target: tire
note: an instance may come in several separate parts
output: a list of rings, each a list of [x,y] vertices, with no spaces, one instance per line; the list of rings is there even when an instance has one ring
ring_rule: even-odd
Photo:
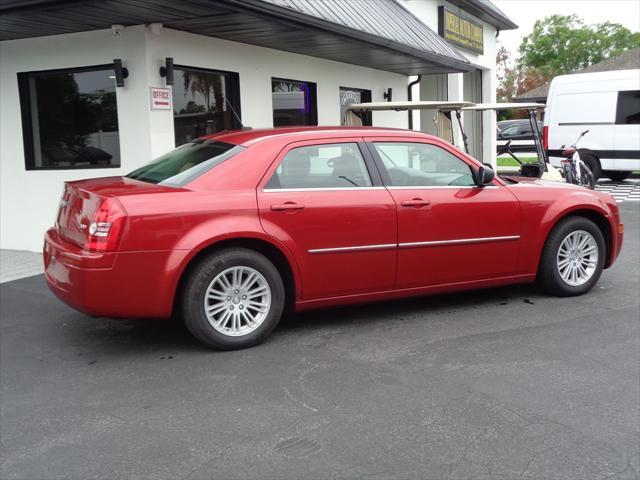
[[[187,328],[195,338],[207,346],[221,350],[231,350],[245,348],[255,345],[265,340],[279,323],[285,303],[285,292],[282,279],[276,267],[263,255],[253,250],[242,248],[230,248],[212,254],[202,259],[189,274],[182,291],[181,306],[182,317]],[[255,322],[248,322],[251,317]],[[204,309],[208,307],[209,313]]]
[[[580,153],[580,157],[583,162],[588,166],[592,173],[595,181],[597,181],[602,175],[601,165],[599,159],[595,155],[591,153],[586,152],[584,153]]]
[[[597,282],[603,270],[606,257],[606,244],[602,233],[595,223],[585,217],[573,216],[562,220],[553,228],[546,241],[541,257],[537,279],[540,286],[550,294],[561,297],[582,295],[590,291]],[[587,267],[585,270],[591,273],[580,281],[573,282],[569,274],[569,280],[564,279],[561,273],[560,263],[563,259],[570,258],[569,263],[573,263],[570,256],[563,257],[560,253],[561,246],[568,246],[564,242],[572,234],[577,240],[582,234],[593,239],[585,246],[585,250],[590,245],[597,249],[597,259],[590,255],[583,256],[584,261],[583,266],[589,261],[593,263],[593,267]],[[570,264],[562,271],[567,273],[567,268],[572,269]]]
[[[605,171],[604,170],[603,175],[613,181],[619,182],[623,181],[628,178],[631,174],[633,172],[629,171]]]
[[[572,184],[576,184],[574,171],[573,164],[569,163],[565,163],[563,171],[564,171],[564,176],[566,183]]]

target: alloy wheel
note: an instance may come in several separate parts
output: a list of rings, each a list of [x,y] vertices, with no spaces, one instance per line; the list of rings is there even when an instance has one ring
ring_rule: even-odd
[[[218,274],[210,283],[205,293],[204,306],[206,317],[213,328],[224,335],[233,336],[241,336],[249,334],[260,326],[268,315],[271,305],[271,289],[265,277],[255,269],[243,266],[236,266],[227,269]]]
[[[589,232],[582,230],[577,230],[568,234],[561,243],[557,255],[557,266],[558,272],[564,282],[571,286],[581,286],[590,280],[594,274],[597,268],[599,252],[597,243],[594,237]]]

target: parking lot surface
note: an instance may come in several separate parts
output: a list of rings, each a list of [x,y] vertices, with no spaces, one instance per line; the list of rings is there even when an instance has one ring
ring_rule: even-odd
[[[328,478],[449,479],[637,479],[640,468],[639,402],[640,374],[640,203],[623,201],[620,206],[627,230],[622,255],[590,294],[575,298],[554,298],[543,295],[530,285],[313,312],[285,319],[267,343],[248,350],[220,353],[201,348],[177,322],[93,319],[69,309],[49,294],[41,275],[0,285],[0,449],[0,477],[10,479],[115,478],[138,479],[323,479]]]

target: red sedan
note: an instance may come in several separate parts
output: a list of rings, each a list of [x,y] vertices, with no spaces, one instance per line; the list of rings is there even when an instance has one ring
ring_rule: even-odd
[[[494,176],[493,171],[440,139],[419,132],[372,128],[304,128],[226,132],[186,144],[124,177],[101,178],[66,183],[55,227],[46,232],[44,252],[47,284],[59,298],[76,309],[94,316],[163,318],[179,312],[192,334],[209,346],[224,349],[248,347],[265,339],[273,331],[285,309],[295,310],[537,281],[551,294],[569,296],[587,293],[618,256],[624,235],[617,205],[612,196],[570,185],[526,178],[508,179]]]

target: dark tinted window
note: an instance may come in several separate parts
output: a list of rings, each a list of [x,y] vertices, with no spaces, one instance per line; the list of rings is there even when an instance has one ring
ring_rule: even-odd
[[[174,68],[174,84],[172,88],[174,116],[174,128],[176,145],[182,145],[203,136],[210,135],[225,130],[240,129],[240,116],[239,77],[237,73],[198,69],[180,66]]]
[[[115,77],[113,66],[104,66],[39,72],[18,73],[26,167],[28,170],[41,169],[120,167],[120,152]]]
[[[618,94],[616,120],[616,124],[640,124],[640,93],[639,89],[634,91],[620,91]]]
[[[341,118],[340,119],[341,125],[345,125],[346,123],[345,117],[348,106],[354,104],[371,102],[372,97],[370,90],[360,89],[356,88],[340,87],[339,91],[340,111]],[[366,111],[358,114],[362,121],[362,126],[372,126],[372,111]]]
[[[208,140],[198,140],[181,146],[146,165],[128,174],[127,177],[147,182],[173,186],[183,186],[194,180],[203,174],[244,149],[244,147]]]
[[[397,142],[379,143],[375,142],[375,147],[388,173],[391,186],[414,186],[418,187],[443,186],[475,186],[471,168],[466,162],[445,150],[435,145],[419,143],[405,143]]]
[[[295,148],[288,152],[279,165],[266,186],[267,189],[292,188],[344,188],[367,187],[372,185],[363,157],[356,143],[342,143],[340,144],[327,144]]]
[[[283,126],[306,125],[317,125],[317,105],[316,84],[311,82],[272,78],[272,95],[273,123],[274,127]]]

